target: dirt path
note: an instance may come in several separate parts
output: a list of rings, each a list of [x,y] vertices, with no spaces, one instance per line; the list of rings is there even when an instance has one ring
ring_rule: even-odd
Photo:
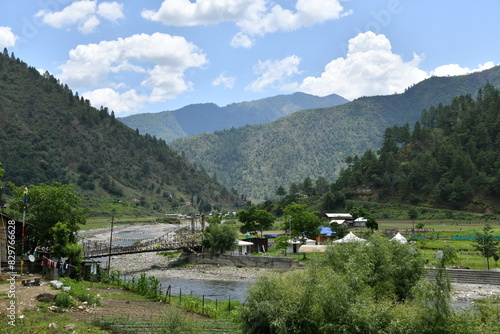
[[[5,298],[0,298],[0,317],[7,316],[7,309],[11,301],[7,298],[10,291],[13,293],[17,299],[16,304],[16,313],[20,314],[20,313],[26,309],[31,309],[35,308],[38,303],[36,296],[43,293],[48,293],[55,294],[55,291],[49,286],[48,282],[43,282],[43,285],[39,286],[23,286],[21,280],[17,279],[15,285],[15,289],[11,289],[11,284],[3,282],[0,285],[0,295]],[[36,277],[32,277],[33,279]]]
[[[102,296],[100,306],[95,307],[84,305],[80,308],[73,308],[68,311],[68,315],[77,320],[83,322],[89,322],[95,318],[121,317],[130,318],[152,319],[157,318],[165,314],[168,310],[170,306],[164,303],[156,302],[138,296],[128,291],[117,289],[96,288],[90,290]]]

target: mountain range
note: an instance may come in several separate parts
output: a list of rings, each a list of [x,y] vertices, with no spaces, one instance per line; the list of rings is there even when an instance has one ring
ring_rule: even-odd
[[[197,104],[189,105],[177,110],[154,113],[146,113],[133,115],[118,119],[133,129],[137,129],[142,133],[146,133],[164,139],[167,143],[179,138],[189,137],[201,133],[209,133],[219,130],[241,127],[247,125],[268,123],[300,110],[335,106],[349,101],[335,94],[321,97],[298,92],[290,95],[280,95],[258,100],[231,104],[224,107],[220,107],[213,103]]]
[[[121,212],[132,213],[143,207],[155,211],[179,211],[189,205],[194,213],[197,207],[207,212],[212,204],[225,205],[229,210],[243,204],[238,195],[229,191],[168,147],[165,141],[147,134],[142,135],[115,119],[114,113],[106,108],[96,109],[87,101],[47,72],[42,75],[34,68],[4,52],[0,57],[0,160],[5,173],[2,182],[11,182],[18,186],[28,186],[34,184],[58,182],[74,184],[78,193],[84,196],[91,212],[96,215],[109,213],[103,203],[121,203]]]
[[[300,183],[306,178],[316,179],[322,177],[333,182],[345,166],[346,157],[361,154],[367,150],[377,151],[382,142],[384,130],[394,125],[412,124],[418,120],[423,110],[434,105],[449,103],[455,96],[469,94],[474,96],[480,88],[489,83],[496,87],[500,87],[500,66],[491,69],[462,76],[444,77],[431,77],[409,88],[403,93],[384,96],[363,97],[337,106],[298,111],[270,123],[246,126],[192,136],[174,141],[169,145],[193,163],[201,167],[220,182],[250,199],[262,200],[273,197],[279,186],[287,187],[294,183]]]

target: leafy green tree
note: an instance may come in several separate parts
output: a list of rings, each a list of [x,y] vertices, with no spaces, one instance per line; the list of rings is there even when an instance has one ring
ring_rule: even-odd
[[[227,224],[216,224],[214,225],[210,225],[205,229],[204,234],[205,239],[204,242],[204,246],[208,247],[211,254],[221,254],[227,251],[234,250],[237,246],[237,240],[238,234],[234,227]]]
[[[353,219],[354,220],[355,220],[362,217],[367,218],[369,215],[368,211],[363,207],[353,207],[349,212]]]
[[[54,246],[54,240],[53,227],[59,222],[64,224],[70,233],[68,234],[70,243],[76,243],[76,233],[86,221],[86,211],[82,206],[81,198],[75,193],[72,185],[63,184],[55,182],[51,185],[47,185],[43,184],[29,187],[28,198],[28,206],[26,212],[26,221],[28,225],[25,242],[29,249],[33,250],[37,246],[41,246],[50,247]],[[23,187],[13,188],[14,200],[10,203],[10,207],[17,212],[18,218],[23,210],[23,204],[24,200],[23,191]]]
[[[331,229],[334,233],[335,231],[335,235],[339,240],[348,234],[348,229],[346,225],[344,224],[331,223],[330,226]]]
[[[424,228],[425,224],[426,223],[420,222],[419,221],[416,225],[415,224],[416,228],[420,230]]]
[[[275,248],[283,251],[285,253],[289,243],[289,236],[283,235],[279,235],[275,240]]]
[[[286,206],[283,210],[284,214],[288,216],[289,222],[291,225],[291,236],[294,238],[298,237],[303,239],[308,238],[315,238],[319,233],[320,229],[321,221],[317,215],[307,210],[307,205],[303,204],[293,203]]]
[[[408,215],[413,222],[412,229],[412,231],[414,231],[415,225],[415,219],[417,219],[419,215],[418,210],[417,212],[416,208],[413,207],[409,209],[408,214]]]
[[[70,242],[71,237],[72,233],[68,227],[63,223],[59,222],[51,229],[54,239],[54,243],[51,249],[51,252],[54,256],[59,258],[64,257],[68,258],[67,262],[73,265],[77,265],[81,263],[83,259],[83,246],[75,242]]]
[[[378,223],[373,217],[369,217],[366,222],[365,224],[367,228],[368,228],[371,230],[372,234],[374,230],[378,230]]]
[[[496,237],[490,224],[487,223],[484,227],[482,233],[476,233],[476,237],[475,242],[473,245],[476,250],[481,253],[482,256],[486,259],[487,265],[487,269],[490,270],[490,258],[498,254],[500,250],[500,242],[496,241]]]
[[[222,222],[222,216],[217,214],[212,216],[207,216],[206,219],[207,223],[211,225],[221,224]]]
[[[306,270],[297,272],[263,276],[250,288],[245,306],[239,315],[243,334],[269,333],[276,334],[293,333],[424,333],[418,330],[418,323],[412,320],[416,315],[411,303],[394,303],[395,299],[403,300],[410,299],[410,292],[424,273],[423,262],[414,246],[394,243],[374,233],[369,239],[369,244],[347,243],[329,247],[324,257],[312,261]]]
[[[446,242],[444,249],[438,253],[438,263],[435,281],[427,280],[422,280],[414,289],[416,298],[415,305],[418,311],[416,318],[416,323],[420,333],[430,333],[434,334],[445,333],[455,333],[450,331],[453,321],[453,311],[451,307],[451,293],[452,289],[449,275],[446,269],[446,266],[456,261],[457,256],[454,248]]]
[[[378,224],[375,219],[365,208],[361,207],[353,207],[350,211],[351,216],[352,214],[353,220],[355,220],[362,217],[366,219],[367,220],[365,224],[365,226],[371,230],[373,232],[374,230],[378,230]]]
[[[236,213],[237,219],[243,224],[240,229],[240,232],[244,234],[247,233],[256,234],[260,231],[262,238],[263,231],[272,228],[275,218],[272,214],[264,210],[258,210],[255,206],[251,206],[246,210],[241,210]]]

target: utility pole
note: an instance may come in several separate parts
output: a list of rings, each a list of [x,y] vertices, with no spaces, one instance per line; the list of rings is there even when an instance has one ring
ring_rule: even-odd
[[[108,271],[112,270],[111,269],[111,257],[112,243],[113,231],[114,217],[112,214],[111,221],[111,225],[110,238],[109,247],[108,264]]]
[[[26,215],[26,211],[28,203],[28,189],[26,186],[23,192],[24,197],[23,202],[23,213],[22,236],[21,249],[20,270],[20,276],[22,277],[23,273],[24,261],[24,254],[25,248],[24,250],[25,236],[25,231]]]

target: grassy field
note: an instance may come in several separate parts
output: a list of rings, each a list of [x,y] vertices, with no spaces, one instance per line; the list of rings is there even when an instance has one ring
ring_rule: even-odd
[[[452,240],[452,236],[474,236],[482,231],[486,222],[476,221],[430,220],[404,220],[386,219],[384,220],[378,220],[379,226],[379,232],[390,237],[399,231],[402,234],[410,240],[415,239],[417,246],[421,251],[423,257],[431,266],[436,260],[436,253],[444,248],[445,243],[451,244],[457,251],[457,261],[452,265],[454,266],[480,270],[486,269],[485,259],[473,248],[474,240]],[[302,261],[307,261],[321,254],[308,254],[306,258],[302,255],[288,255]],[[361,237],[365,237],[369,235],[369,231],[366,229],[352,230],[357,235]],[[491,226],[496,236],[500,236],[500,224],[493,222]],[[500,268],[500,263],[497,263],[490,257],[490,269]],[[415,229],[414,233],[411,228],[419,222],[423,222],[425,226],[421,229]],[[281,234],[284,232],[276,229],[269,231],[265,231],[264,234]],[[275,250],[270,251],[271,255]],[[275,224],[275,229],[278,225],[279,224]]]
[[[81,230],[87,230],[95,228],[110,228],[111,224],[111,217],[92,217],[87,220],[85,225],[81,227]],[[124,218],[114,218],[113,220],[114,226],[123,225],[139,224],[156,222],[157,217],[143,217],[139,218],[128,217]]]

